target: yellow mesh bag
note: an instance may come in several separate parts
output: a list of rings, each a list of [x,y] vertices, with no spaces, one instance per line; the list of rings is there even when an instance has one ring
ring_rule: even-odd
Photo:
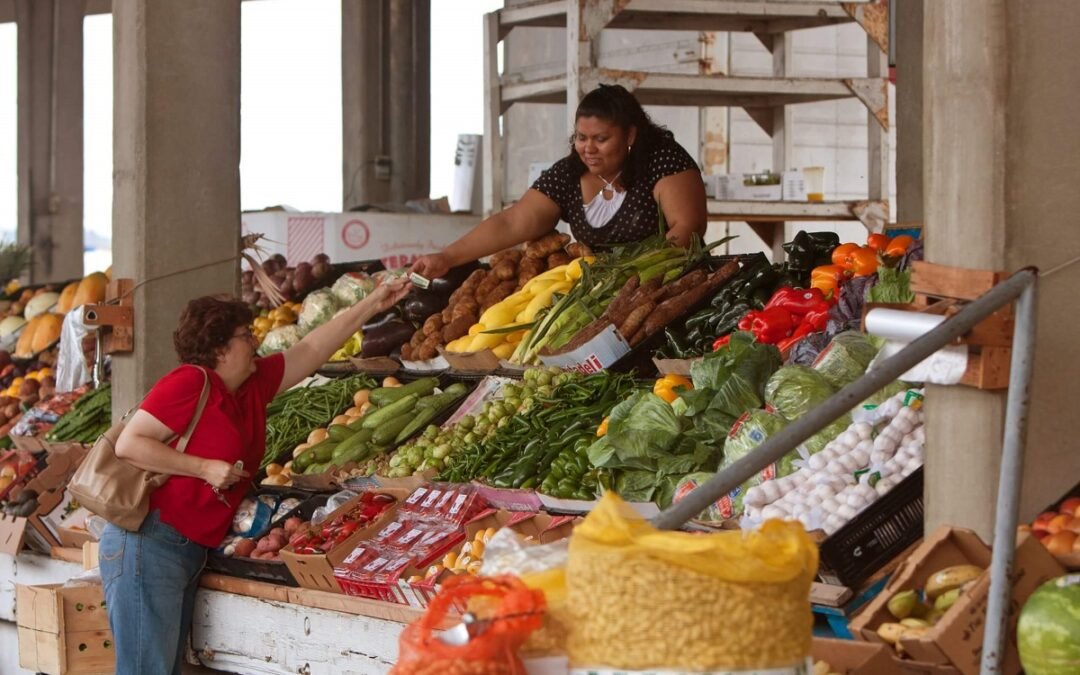
[[[566,608],[571,622],[567,647],[572,666],[626,669],[737,670],[797,667],[804,663],[810,652],[812,625],[809,590],[818,565],[818,550],[799,524],[767,521],[759,531],[697,534],[656,530],[614,494],[609,492],[571,536],[566,574]]]

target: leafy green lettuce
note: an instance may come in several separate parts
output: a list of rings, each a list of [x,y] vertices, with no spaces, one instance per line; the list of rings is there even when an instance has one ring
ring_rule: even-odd
[[[765,402],[786,418],[793,421],[801,417],[835,393],[833,386],[817,371],[806,366],[791,365],[782,367],[771,376],[765,387]]]

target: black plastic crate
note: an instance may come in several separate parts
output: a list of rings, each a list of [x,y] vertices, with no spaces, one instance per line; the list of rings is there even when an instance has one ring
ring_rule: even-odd
[[[826,583],[856,588],[906,549],[922,538],[924,525],[923,468],[922,466],[823,542],[820,546],[819,578]]]
[[[207,556],[206,570],[240,578],[269,582],[297,588],[297,583],[283,561],[277,560],[265,560],[242,557],[233,557],[227,556],[213,549]],[[296,508],[270,524],[270,526],[261,536],[290,517],[297,516],[306,521],[310,519],[316,509],[325,505],[330,495],[309,496]]]

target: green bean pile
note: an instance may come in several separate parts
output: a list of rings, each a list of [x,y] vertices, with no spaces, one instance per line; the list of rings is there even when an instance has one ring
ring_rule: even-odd
[[[357,390],[375,388],[378,382],[366,375],[361,374],[332,380],[322,385],[291,389],[277,396],[267,407],[267,428],[265,452],[260,469],[273,462],[287,450],[291,450],[305,441],[313,429],[327,426],[335,418],[353,405],[353,395]]]

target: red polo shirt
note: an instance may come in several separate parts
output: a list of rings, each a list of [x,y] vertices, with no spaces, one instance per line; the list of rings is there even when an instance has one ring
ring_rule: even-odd
[[[284,372],[284,355],[276,354],[256,361],[256,372],[247,379],[235,393],[231,393],[215,370],[206,369],[210,384],[210,393],[203,413],[187,446],[187,454],[234,463],[241,460],[245,470],[254,476],[265,453],[266,407],[279,388]],[[151,495],[150,510],[159,509],[161,520],[191,540],[210,548],[217,547],[227,533],[235,512],[249,489],[252,481],[241,481],[222,493],[229,503],[225,505],[205,480],[183,476],[172,476]],[[203,386],[203,376],[194,366],[184,365],[175,369],[158,381],[140,407],[179,435],[183,433],[190,422]]]

